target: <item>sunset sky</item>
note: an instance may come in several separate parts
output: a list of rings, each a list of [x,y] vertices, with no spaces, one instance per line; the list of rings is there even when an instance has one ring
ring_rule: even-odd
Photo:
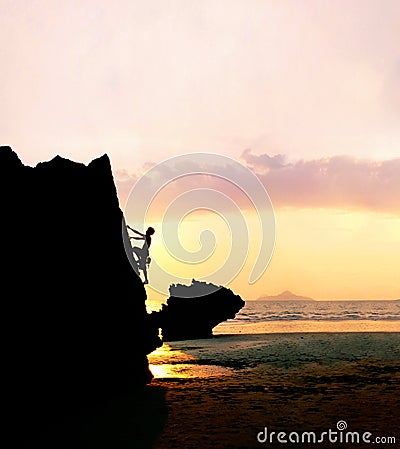
[[[251,232],[248,260],[230,287],[248,299],[289,290],[319,299],[389,299],[400,298],[400,6],[399,0],[304,0],[116,1],[104,0],[48,1],[0,0],[0,144],[11,146],[27,166],[52,158],[57,154],[85,163],[106,152],[110,157],[122,209],[136,180],[149,168],[173,156],[197,152],[219,153],[240,162],[257,175],[271,197],[276,219],[276,246],[270,263],[262,277],[253,286],[247,283],[261,235]],[[180,240],[194,251],[199,247],[197,236],[205,226],[215,229],[216,235],[227,235],[222,219],[200,210],[182,224]],[[154,258],[164,259],[159,217],[153,215],[156,231],[152,253]],[[225,241],[208,261],[211,267],[220,265],[227,250]],[[252,230],[255,213],[233,192]]]

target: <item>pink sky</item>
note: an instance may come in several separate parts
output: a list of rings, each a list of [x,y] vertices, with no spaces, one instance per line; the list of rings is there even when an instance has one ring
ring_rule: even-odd
[[[148,1],[112,0],[0,0],[0,145],[11,145],[25,164],[32,165],[59,155],[86,163],[106,152],[110,157],[122,204],[134,180],[148,167],[178,154],[197,152],[219,153],[240,161],[255,171],[269,192],[277,214],[277,244],[271,265],[254,290],[242,290],[253,297],[286,289],[320,298],[399,298],[400,192],[400,0],[152,0]]]
[[[320,208],[339,209],[351,211],[362,211],[391,214],[400,218],[400,157],[381,161],[355,158],[351,156],[338,156],[288,162],[286,155],[278,154],[272,157],[267,154],[254,155],[250,150],[245,150],[240,157],[241,163],[255,172],[267,191],[275,207]],[[163,191],[164,199],[159,203],[167,204],[184,191],[194,189],[201,185],[223,192],[235,199],[241,208],[246,209],[251,205],[235,185],[217,177],[190,176],[168,185],[167,184],[176,174],[169,168],[160,168],[159,173],[166,186]],[[131,173],[124,170],[115,170],[114,174],[122,208],[123,207],[133,187],[142,173],[138,171]],[[187,168],[188,173],[202,169],[191,161]],[[228,166],[224,172],[224,179],[230,180],[230,169]],[[212,171],[213,163],[211,159],[208,169]],[[148,188],[154,194],[153,187],[149,184]]]
[[[84,162],[105,152],[110,154],[114,168],[131,170],[148,161],[157,162],[169,156],[192,151],[214,151],[238,158],[246,147],[256,153],[284,153],[294,160],[331,156],[342,154],[371,159],[385,159],[399,156],[400,120],[400,4],[397,0],[301,1],[264,0],[240,1],[124,1],[112,2],[108,0],[55,2],[47,1],[0,0],[0,55],[2,68],[0,72],[0,134],[2,143],[12,145],[25,163],[34,164],[57,153]]]

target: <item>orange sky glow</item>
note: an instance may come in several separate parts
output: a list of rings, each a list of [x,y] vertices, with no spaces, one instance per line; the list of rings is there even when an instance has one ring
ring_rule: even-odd
[[[241,192],[218,179],[207,179],[207,187],[223,192],[236,203],[244,214],[250,233],[248,256],[241,271],[228,286],[248,299],[288,290],[318,299],[400,299],[400,26],[400,2],[396,0],[300,1],[270,0],[204,0],[200,1],[172,0],[130,1],[89,0],[58,2],[46,0],[0,0],[0,136],[2,145],[10,145],[28,166],[58,155],[86,163],[104,153],[109,154],[122,210],[136,181],[153,165],[177,155],[198,152],[218,153],[233,159],[255,173],[273,201],[276,223],[275,251],[266,271],[252,286],[247,281],[262,238],[256,215]],[[226,211],[227,220],[205,211],[194,211],[182,221],[178,235],[183,245],[193,252],[199,249],[199,234],[207,227],[215,233],[218,244],[212,256],[202,264],[185,266],[166,253],[161,231],[162,210],[182,191],[201,185],[202,180],[194,177],[175,186],[169,184],[145,219],[156,228],[151,255],[174,271],[197,277],[219,267],[236,242],[229,242],[229,221],[236,218]]]

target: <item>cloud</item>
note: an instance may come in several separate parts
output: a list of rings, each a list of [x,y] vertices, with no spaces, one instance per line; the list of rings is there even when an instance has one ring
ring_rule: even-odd
[[[241,156],[242,162],[256,174],[266,189],[275,207],[320,208],[328,208],[347,209],[400,214],[400,158],[378,161],[374,161],[346,156],[335,156],[327,158],[286,162],[287,158],[282,154],[271,156],[267,154],[257,155],[246,149]],[[193,174],[168,184],[158,200],[165,204],[171,202],[181,193],[201,187],[206,187],[223,193],[233,199],[239,207],[246,208],[250,206],[245,196],[236,186],[228,181],[233,178],[232,167],[227,167],[222,172],[226,180],[212,176]],[[115,170],[114,175],[121,206],[124,207],[130,191],[140,177],[152,164],[146,164],[141,171],[131,173],[125,170]],[[176,177],[172,166],[160,169],[159,173],[164,183]],[[188,159],[185,167],[180,166],[179,171],[185,170],[189,172],[207,171],[205,166],[197,166]],[[209,168],[213,168],[211,160]],[[148,189],[153,189],[149,183]]]
[[[258,156],[252,154],[250,149],[247,149],[243,152],[241,157],[245,160],[248,166],[251,167],[255,166],[262,167],[267,171],[270,169],[280,168],[285,165],[285,156],[282,154],[278,154],[274,156],[270,156],[267,154],[263,154]]]
[[[137,181],[141,175],[138,173],[131,173],[124,169],[118,169],[113,172],[114,179],[116,186],[120,204],[121,208],[124,208],[126,201],[133,186]]]
[[[204,207],[192,202],[187,193],[201,189],[203,193],[198,194],[197,201],[206,207],[221,212],[227,208],[231,210],[229,204],[234,205],[243,210],[250,208],[252,203],[262,203],[264,190],[260,189],[254,193],[254,185],[250,185],[256,178],[250,170],[243,170],[243,166],[233,159],[206,153],[199,154],[206,156],[196,160],[189,154],[184,155],[176,160],[171,159],[156,165],[156,171],[145,173],[156,164],[145,164],[140,172],[130,172],[126,170],[114,170],[114,176],[121,207],[126,209],[129,203],[132,208],[137,202],[154,197],[151,207],[156,209],[156,213],[161,213],[182,194],[186,196],[187,211],[193,208]],[[140,179],[140,188],[135,184]],[[215,191],[222,195],[214,195]],[[232,199],[230,204],[228,198]]]
[[[255,155],[247,150],[242,153],[242,159],[257,175],[269,193],[275,207],[336,208],[367,210],[400,214],[400,158],[380,161],[363,160],[348,156],[337,156],[326,158],[310,160],[303,160],[274,166],[270,161],[276,159],[266,154]],[[279,160],[283,160],[280,154]]]

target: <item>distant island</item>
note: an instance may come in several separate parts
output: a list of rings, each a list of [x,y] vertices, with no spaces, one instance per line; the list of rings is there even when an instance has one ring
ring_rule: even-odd
[[[314,299],[309,297],[297,295],[289,291],[285,291],[275,296],[270,296],[268,295],[262,296],[257,299],[259,301],[263,300],[274,301],[288,300],[297,301],[301,300],[302,301],[314,301]]]

